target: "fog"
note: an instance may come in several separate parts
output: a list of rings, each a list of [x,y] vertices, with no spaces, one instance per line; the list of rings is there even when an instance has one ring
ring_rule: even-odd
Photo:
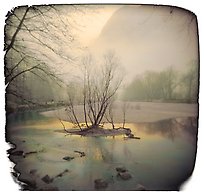
[[[197,33],[196,20],[195,16],[188,12],[180,9],[168,7],[144,6],[123,6],[117,10],[107,22],[96,41],[91,47],[92,51],[102,52],[108,48],[115,50],[120,58],[122,63],[126,68],[128,74],[128,78],[133,77],[137,74],[139,74],[147,70],[163,70],[169,66],[173,66],[178,70],[182,70],[190,61],[198,59],[198,46]]]
[[[78,83],[82,82],[83,72],[83,66],[82,59],[87,56],[92,56],[93,60],[91,64],[95,70],[96,74],[103,64],[103,55],[112,52],[117,58],[117,64],[121,72],[123,72],[123,82],[119,90],[120,94],[124,93],[123,89],[129,87],[138,77],[142,78],[149,71],[159,74],[168,70],[172,69],[174,73],[179,74],[173,79],[181,85],[174,91],[182,91],[183,95],[178,96],[183,98],[192,93],[197,95],[197,91],[192,92],[191,88],[197,89],[198,72],[195,72],[198,68],[199,62],[197,22],[195,15],[189,11],[178,8],[166,6],[124,5],[75,5],[71,6],[61,5],[58,6],[42,6],[30,8],[24,7],[15,8],[8,16],[5,29],[6,36],[5,43],[7,51],[5,59],[8,72],[5,73],[6,77],[6,83],[9,83],[12,93],[17,88],[24,92],[15,96],[22,97],[27,93],[26,98],[29,96],[50,100],[55,99],[66,99],[66,91],[62,86],[62,90],[58,89],[59,85],[64,86],[74,82]],[[183,78],[189,77],[189,67],[193,67],[195,74],[190,89],[186,89],[187,81]],[[36,78],[41,85],[42,88],[34,87]],[[51,88],[46,86],[51,84]]]

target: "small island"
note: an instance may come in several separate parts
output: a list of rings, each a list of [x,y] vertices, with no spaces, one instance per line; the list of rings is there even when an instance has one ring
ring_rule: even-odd
[[[131,135],[131,130],[128,128],[121,128],[113,129],[97,128],[93,128],[89,129],[85,129],[81,131],[73,129],[66,131],[67,133],[76,135],[87,136],[94,136],[92,137],[101,136],[111,136],[124,135],[128,136]]]

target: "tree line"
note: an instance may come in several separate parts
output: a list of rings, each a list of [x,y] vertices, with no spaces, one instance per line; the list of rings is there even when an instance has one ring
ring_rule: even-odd
[[[169,67],[165,70],[156,72],[157,71],[147,71],[141,75],[136,76],[134,80],[127,86],[125,88],[122,96],[123,100],[130,101],[150,101],[173,102],[178,102],[193,103],[197,102],[198,94],[198,81],[199,77],[198,72],[198,62],[192,61],[189,65],[188,64],[182,72],[183,73],[176,71],[173,67]]]

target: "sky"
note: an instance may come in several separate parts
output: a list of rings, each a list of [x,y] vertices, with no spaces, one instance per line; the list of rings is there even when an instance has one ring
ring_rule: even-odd
[[[159,71],[166,69],[171,66],[179,71],[184,71],[185,67],[193,61],[198,59],[198,51],[196,19],[191,20],[192,15],[188,12],[181,10],[174,9],[172,13],[169,7],[160,9],[151,6],[147,7],[143,6],[127,6],[124,8],[123,6],[109,7],[108,6],[84,16],[84,29],[80,35],[80,39],[83,44],[87,45],[90,52],[96,55],[101,55],[109,50],[113,50],[119,58],[122,65],[126,68],[127,77],[133,79],[137,74],[141,74],[148,70]]]
[[[104,5],[101,9],[101,6],[94,6],[93,4],[92,8],[93,7],[92,11],[88,11],[87,13],[82,16],[83,15],[76,16],[75,20],[76,18],[77,23],[81,24],[82,26],[81,30],[78,34],[80,42],[85,46],[89,46],[91,44],[97,39],[101,32],[101,31],[108,20],[112,15],[120,6],[108,6]]]
[[[177,9],[172,10],[168,7],[162,7],[160,8],[152,6],[141,6],[107,5],[91,5],[87,6],[77,6],[77,10],[71,6],[56,6],[58,13],[53,11],[44,16],[45,24],[36,17],[32,20],[28,20],[26,25],[30,28],[39,28],[40,24],[45,31],[48,27],[48,33],[39,33],[33,30],[32,33],[46,44],[36,44],[36,40],[26,31],[22,31],[18,34],[19,40],[29,48],[32,53],[40,58],[55,69],[56,73],[63,74],[64,79],[69,79],[73,74],[73,78],[80,73],[81,57],[90,53],[101,59],[105,52],[112,50],[119,59],[121,67],[125,70],[124,75],[131,81],[137,74],[141,74],[148,70],[156,71],[160,71],[172,66],[178,70],[183,70],[186,65],[197,59],[198,54],[197,47],[196,20],[191,21],[191,14]],[[23,13],[22,8],[18,10],[19,18]],[[49,48],[55,48],[58,54],[52,52]],[[72,58],[75,60],[66,60]],[[45,45],[49,45],[48,49]]]

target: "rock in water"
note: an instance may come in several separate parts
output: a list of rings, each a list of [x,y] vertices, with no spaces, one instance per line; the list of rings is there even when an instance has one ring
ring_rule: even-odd
[[[74,159],[74,157],[66,156],[62,158],[65,159],[63,160],[70,161]]]
[[[29,173],[32,175],[34,175],[37,171],[37,169],[31,169]]]
[[[74,152],[77,153],[81,154],[80,155],[80,157],[84,157],[85,156],[85,152],[83,152],[75,150]]]
[[[145,191],[146,189],[143,185],[139,184],[136,185],[136,190],[139,191]]]
[[[134,138],[134,134],[131,133],[127,136],[130,138]]]
[[[20,175],[18,179],[19,179],[19,181],[23,182],[27,185],[33,188],[37,187],[36,186],[36,184],[35,180],[27,176],[21,175]]]
[[[48,184],[53,182],[53,181],[52,177],[51,179],[49,175],[45,175],[42,179],[42,181],[43,181]]]
[[[128,180],[132,178],[131,174],[130,174],[127,172],[118,172],[117,176],[124,180]]]
[[[97,179],[94,181],[95,185],[95,189],[103,189],[108,187],[108,183],[105,181],[101,179]]]
[[[24,154],[24,152],[20,150],[19,151],[15,151],[10,153],[12,155],[19,156],[23,156]]]
[[[125,167],[117,167],[116,170],[118,172],[126,172],[127,171]]]

